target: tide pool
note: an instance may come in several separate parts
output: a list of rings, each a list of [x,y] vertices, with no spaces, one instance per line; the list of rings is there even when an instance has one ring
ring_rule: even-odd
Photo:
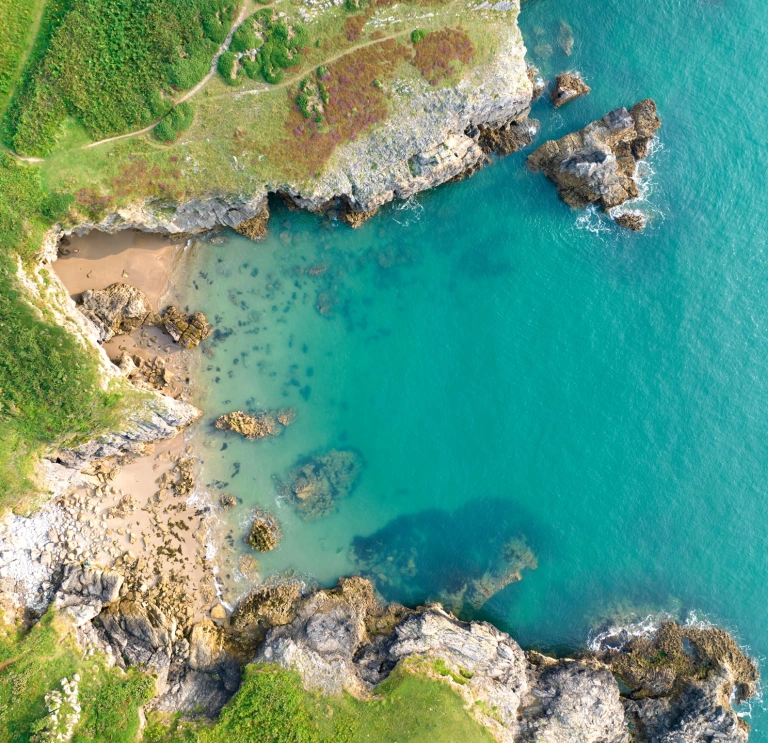
[[[285,533],[279,549],[259,557],[261,576],[292,570],[326,584],[360,569],[360,549],[377,553],[377,586],[387,599],[422,601],[452,592],[463,576],[482,576],[509,539],[530,548],[538,564],[478,608],[465,604],[463,613],[491,620],[525,645],[562,652],[585,646],[591,628],[606,621],[639,619],[660,612],[712,621],[730,630],[760,660],[768,653],[768,556],[764,547],[768,530],[768,350],[765,175],[768,170],[766,94],[759,80],[768,55],[768,7],[756,0],[668,0],[631,6],[612,0],[528,0],[520,17],[530,56],[548,78],[565,69],[579,69],[593,93],[557,111],[544,99],[531,112],[542,124],[540,142],[577,129],[617,107],[653,96],[664,123],[645,175],[643,208],[653,217],[645,234],[624,232],[597,214],[572,211],[559,201],[553,185],[524,168],[525,151],[499,161],[469,179],[384,209],[358,231],[314,216],[289,212],[275,200],[268,240],[257,245],[232,233],[190,246],[182,302],[207,314],[219,331],[196,374],[206,415],[194,434],[203,451],[203,478],[214,496],[227,491],[243,501],[229,515],[236,550],[244,552],[249,512],[257,505],[274,511]],[[365,462],[359,485],[330,516],[306,523],[279,494],[277,483],[301,457],[332,448],[354,449]],[[292,406],[298,417],[279,437],[251,442],[213,429],[214,418],[233,410],[275,409]],[[753,741],[768,741],[768,718],[759,701],[752,708]],[[572,27],[575,44],[570,58],[558,47],[561,19]]]

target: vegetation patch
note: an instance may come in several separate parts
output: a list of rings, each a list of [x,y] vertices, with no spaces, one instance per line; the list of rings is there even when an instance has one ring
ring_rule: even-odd
[[[353,743],[432,743],[445,740],[454,743],[489,743],[494,739],[468,713],[460,696],[446,684],[414,672],[398,670],[376,690],[377,694],[372,700],[362,701],[347,695],[340,697],[325,697],[305,691],[297,674],[266,666],[248,666],[241,688],[213,725],[165,720],[156,715],[151,717],[143,739],[149,743],[180,743],[184,741],[199,743]]]
[[[229,52],[219,59],[219,70],[227,83],[232,84],[236,83],[243,72],[253,80],[261,76],[267,83],[278,84],[283,78],[283,70],[299,64],[301,51],[308,46],[309,37],[305,28],[297,23],[289,23],[280,17],[276,11],[270,8],[266,8],[254,14],[244,21],[234,33]],[[222,63],[223,57],[227,57],[226,62]]]
[[[7,155],[0,157],[0,507],[11,505],[32,486],[28,478],[40,451],[105,428],[113,422],[120,395],[100,390],[98,363],[94,354],[88,353],[71,334],[44,316],[25,299],[16,279],[17,261],[29,259],[38,248],[43,232],[69,209],[72,199],[60,193],[45,193],[41,184],[39,170],[20,163]]]
[[[178,138],[179,134],[188,129],[194,119],[194,106],[190,103],[186,101],[174,107],[167,116],[163,119],[155,126],[154,131],[157,138],[164,142],[169,143],[173,142]]]
[[[354,51],[328,66],[328,72],[322,81],[325,89],[322,122],[306,117],[298,102],[286,120],[287,136],[275,145],[273,158],[287,164],[295,163],[296,175],[304,177],[318,173],[339,144],[354,139],[375,123],[385,120],[389,110],[381,81],[391,79],[398,64],[410,58],[411,49],[390,39]],[[294,100],[300,98],[301,90],[294,93]]]
[[[237,13],[237,0],[53,0],[54,11],[41,30],[40,41],[25,70],[22,83],[9,107],[5,124],[6,143],[22,154],[45,155],[54,146],[65,117],[71,113],[82,123],[92,138],[97,140],[145,127],[166,114],[171,107],[173,91],[193,86],[205,76],[213,56],[224,39]]]
[[[460,70],[461,65],[469,63],[472,59],[474,54],[474,45],[465,32],[460,29],[448,29],[426,33],[415,45],[416,53],[414,59],[414,64],[431,85],[435,85],[454,76]]]
[[[23,58],[41,0],[34,2],[18,2],[18,0],[0,0],[0,112],[4,109],[11,93]]]
[[[68,625],[52,612],[48,612],[38,624],[28,631],[13,630],[0,634],[0,743],[23,741],[52,742],[70,726],[72,743],[85,743],[89,741],[109,741],[113,743],[135,743],[139,728],[138,708],[149,701],[154,692],[154,680],[148,675],[135,671],[123,672],[116,668],[108,668],[101,655],[85,655],[73,642]],[[50,712],[58,707],[56,718]]]

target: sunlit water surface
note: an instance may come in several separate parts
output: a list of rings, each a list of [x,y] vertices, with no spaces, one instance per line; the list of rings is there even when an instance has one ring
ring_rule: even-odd
[[[221,335],[201,359],[198,377],[206,417],[195,436],[204,447],[204,480],[243,500],[230,516],[237,550],[254,504],[274,510],[286,535],[278,550],[259,558],[262,576],[293,569],[326,585],[359,568],[349,555],[362,542],[395,565],[377,584],[386,598],[413,601],[435,598],[494,561],[501,539],[524,537],[539,565],[468,616],[481,616],[512,632],[522,644],[562,651],[585,645],[591,627],[609,619],[663,612],[713,621],[730,629],[760,659],[768,653],[768,556],[764,547],[768,530],[768,336],[765,251],[768,108],[761,77],[768,61],[768,6],[760,0],[668,0],[631,4],[614,0],[529,0],[521,18],[531,56],[547,77],[570,66],[581,70],[594,92],[556,112],[543,100],[532,111],[542,121],[542,139],[564,135],[616,107],[654,96],[665,122],[646,174],[644,207],[654,218],[644,234],[623,232],[597,214],[576,213],[559,202],[553,186],[524,168],[525,153],[514,154],[462,182],[387,208],[359,231],[275,205],[270,234],[263,245],[227,233],[225,244],[200,243],[188,249],[191,268],[182,299],[212,317]],[[275,482],[302,456],[333,447],[354,448],[366,462],[358,488],[329,517],[306,523],[279,497]],[[279,437],[253,443],[212,429],[211,422],[224,411],[295,406],[298,419]],[[567,59],[556,45],[561,18],[573,27],[575,52]],[[758,703],[752,709],[755,741],[768,741],[768,717]],[[320,293],[331,318],[315,309]],[[402,558],[412,548],[413,566]]]

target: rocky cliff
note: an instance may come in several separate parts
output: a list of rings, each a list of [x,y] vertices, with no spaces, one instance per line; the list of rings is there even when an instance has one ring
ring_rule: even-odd
[[[351,215],[349,222],[356,226],[380,206],[394,199],[405,199],[421,191],[433,188],[475,169],[487,161],[489,149],[480,136],[483,131],[505,129],[525,121],[529,113],[533,90],[532,75],[525,60],[526,49],[516,21],[520,1],[504,2],[504,15],[498,24],[499,36],[492,62],[471,68],[456,85],[447,86],[413,85],[409,80],[392,86],[388,117],[353,140],[340,144],[319,177],[275,183],[253,183],[246,193],[217,192],[201,194],[173,204],[158,197],[120,206],[97,221],[87,221],[54,230],[49,238],[53,243],[65,234],[84,234],[94,229],[110,233],[126,229],[168,234],[198,234],[220,226],[231,227],[256,240],[264,236],[268,214],[267,193],[279,193],[300,208],[321,214],[330,210]],[[536,123],[522,126],[522,136],[515,139],[516,147],[504,146],[503,153],[531,142]]]
[[[341,579],[337,588],[306,593],[298,582],[260,587],[238,607],[229,619],[203,620],[184,632],[175,620],[173,606],[138,600],[117,574],[71,566],[63,578],[53,604],[73,618],[82,644],[108,652],[120,666],[142,664],[157,674],[158,697],[150,704],[159,709],[216,714],[238,687],[242,665],[254,661],[299,671],[307,688],[326,694],[348,692],[365,699],[397,666],[447,682],[466,699],[468,709],[503,743],[630,743],[637,740],[663,743],[746,742],[750,728],[731,706],[754,695],[758,670],[727,634],[717,629],[685,627],[670,622],[643,636],[619,631],[604,637],[599,647],[578,657],[557,659],[523,650],[509,635],[484,622],[461,622],[437,604],[415,610],[377,603],[371,584],[362,578]]]

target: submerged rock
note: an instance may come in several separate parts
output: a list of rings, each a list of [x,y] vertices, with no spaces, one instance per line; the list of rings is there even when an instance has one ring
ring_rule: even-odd
[[[279,525],[276,519],[271,513],[256,508],[253,513],[254,518],[247,541],[255,550],[262,552],[272,551],[279,543],[282,537]]]
[[[115,283],[102,290],[86,290],[82,295],[78,308],[96,327],[99,342],[103,343],[120,334],[127,334],[156,317],[146,296],[140,289],[124,283]]]
[[[237,411],[220,416],[215,423],[216,428],[223,430],[230,430],[240,434],[248,439],[253,440],[279,435],[285,426],[290,425],[295,419],[296,414],[293,408],[280,410],[276,413],[265,411],[253,415]]]
[[[165,329],[180,346],[187,349],[195,347],[213,334],[213,328],[208,322],[204,314],[200,312],[189,314],[182,312],[171,304],[162,315],[162,321]]]
[[[295,508],[300,516],[306,520],[314,520],[332,513],[335,509],[337,501],[350,495],[358,483],[363,467],[362,457],[357,451],[349,449],[333,449],[321,454],[304,458],[289,472],[288,479],[279,483],[280,492]]]
[[[553,105],[558,108],[575,99],[586,95],[590,93],[591,89],[583,80],[579,72],[568,72],[557,75],[555,85],[552,91],[551,98]]]
[[[520,533],[520,523],[505,501],[479,498],[454,511],[433,509],[399,517],[371,535],[354,537],[349,559],[363,575],[371,579],[385,598],[407,604],[413,604],[429,600],[438,601],[455,613],[468,614],[481,609],[488,599],[511,584],[522,579],[522,570],[537,568],[536,557]]]
[[[562,19],[559,25],[558,44],[563,53],[567,56],[571,56],[575,43],[572,29],[570,25]]]
[[[628,112],[624,107],[608,113],[600,120],[593,122],[580,131],[566,136],[559,140],[548,141],[528,157],[527,162],[533,172],[543,171],[556,185],[561,198],[572,207],[582,208],[592,203],[607,209],[617,206],[638,195],[638,188],[634,178],[637,160],[647,155],[648,145],[661,123],[656,111],[656,105],[650,98],[637,104]]]

